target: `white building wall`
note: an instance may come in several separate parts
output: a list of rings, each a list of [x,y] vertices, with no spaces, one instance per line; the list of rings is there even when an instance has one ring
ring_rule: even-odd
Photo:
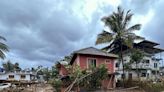
[[[25,79],[23,79],[21,78],[21,74],[11,73],[3,73],[5,74],[0,74],[0,80],[13,80],[22,81],[20,80],[30,81],[31,79],[31,78],[30,74],[25,74],[26,78],[25,76]],[[14,78],[13,79],[9,78],[9,75],[14,75]],[[24,75],[24,74],[23,73],[23,75]]]
[[[0,80],[7,80],[8,76],[6,74],[4,75],[1,74],[0,76]]]
[[[149,60],[149,63],[144,63],[146,62],[138,64],[139,68],[142,68],[147,70],[142,72],[144,73],[145,71],[146,73],[146,77],[141,77],[141,79],[144,79],[142,80],[150,78],[151,79],[155,79],[156,75],[152,74],[152,70],[160,71],[159,70],[159,65],[160,65],[159,61],[156,61],[152,60],[152,56],[145,56],[143,60]],[[122,62],[120,62],[119,67],[114,68],[116,69],[116,72],[120,73],[120,75],[118,75],[115,77],[120,79],[121,77],[121,73],[122,75],[123,73],[122,68],[123,70],[122,66]],[[130,61],[130,54],[124,54],[123,58],[124,62],[125,63],[126,63]],[[136,72],[132,71],[128,72],[126,70],[125,75],[127,79],[128,73],[132,73],[132,75],[134,78],[138,76],[137,75]],[[135,64],[134,64],[132,64],[132,68],[134,68],[135,70],[136,66]],[[154,68],[154,63],[157,63],[157,68]],[[116,64],[117,63],[120,61],[116,60]]]
[[[30,80],[30,75],[26,75],[26,76],[25,80],[30,81],[31,79]]]
[[[30,75],[28,74],[24,76],[27,76],[23,79],[22,80],[21,75],[15,75],[18,77],[17,80],[21,80],[30,81],[31,79],[30,80]]]
[[[14,78],[14,80],[20,80],[20,75],[16,75],[15,73]]]

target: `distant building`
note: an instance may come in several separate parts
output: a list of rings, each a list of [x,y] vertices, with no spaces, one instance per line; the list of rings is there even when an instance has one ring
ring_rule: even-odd
[[[20,71],[16,71],[14,72],[0,72],[0,81],[27,81],[27,82],[31,81],[35,79],[35,76],[33,72],[24,72]]]
[[[142,40],[134,43],[134,47],[132,48],[137,48],[143,51],[145,56],[144,57],[142,61],[138,65],[139,71],[139,75],[142,81],[143,80],[154,80],[159,77],[159,70],[160,64],[160,60],[162,60],[159,54],[164,51],[164,50],[156,47],[156,46],[160,44],[150,41],[146,40]],[[126,63],[130,62],[130,57],[131,53],[128,47],[124,46],[123,47],[123,59],[124,61],[122,62]],[[137,73],[135,72],[136,68],[136,66],[137,65],[133,64],[131,66],[132,69],[130,71],[126,71],[125,74],[125,78],[130,78],[128,77],[135,78],[137,77]],[[123,74],[122,65],[120,61],[118,59],[115,66],[116,66],[116,73],[117,71],[120,75],[117,76],[117,79],[121,79],[124,75]],[[110,52],[114,53],[118,53],[119,49],[117,48],[115,48],[110,50],[112,51]]]
[[[102,64],[106,65],[106,66],[108,70],[108,74],[109,76],[107,80],[105,80],[102,82],[103,86],[103,87],[110,88],[115,88],[115,68],[114,64],[115,66],[115,61],[118,56],[113,54],[108,53],[100,50],[93,47],[88,47],[90,48],[85,48],[74,52],[73,55],[72,59],[70,63],[73,67],[78,66],[83,70],[90,68],[91,66],[93,67],[97,67]]]

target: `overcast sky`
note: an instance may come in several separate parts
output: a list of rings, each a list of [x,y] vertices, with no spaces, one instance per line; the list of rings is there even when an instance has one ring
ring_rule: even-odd
[[[22,67],[30,67],[39,65],[48,66],[52,66],[55,61],[61,59],[63,56],[68,55],[73,51],[82,48],[90,46],[95,46],[95,42],[97,34],[101,32],[103,28],[103,24],[100,20],[102,17],[110,14],[117,9],[118,4],[119,5],[126,10],[131,9],[134,14],[131,24],[140,23],[142,24],[142,29],[137,34],[145,37],[146,39],[158,42],[164,49],[164,33],[163,29],[164,25],[164,0],[0,0],[0,35],[5,37],[7,40],[6,44],[10,47],[10,51],[7,55],[7,60],[9,59],[13,62],[19,62]]]

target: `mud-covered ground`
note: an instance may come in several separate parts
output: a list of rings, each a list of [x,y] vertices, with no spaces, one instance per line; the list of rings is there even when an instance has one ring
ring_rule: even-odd
[[[108,90],[104,91],[103,89],[103,91],[99,90],[94,92],[144,92],[146,91],[138,90]]]
[[[0,92],[54,92],[54,90],[52,86],[48,84],[36,84],[38,85],[35,84],[27,87],[23,87],[11,88],[6,89]]]
[[[1,91],[0,92],[55,92],[55,89],[49,84],[36,84],[26,87],[21,87],[13,88],[9,88],[5,90]],[[103,91],[105,90],[99,90],[93,92],[143,92],[145,91],[135,89],[127,90],[116,89],[114,90],[109,90]]]

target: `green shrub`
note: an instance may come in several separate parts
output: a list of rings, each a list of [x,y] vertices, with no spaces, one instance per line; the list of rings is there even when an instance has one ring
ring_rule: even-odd
[[[164,91],[164,82],[159,82],[155,83],[149,82],[141,82],[140,85],[141,88],[147,92],[159,92]]]
[[[60,92],[61,87],[62,83],[60,79],[52,79],[49,81],[49,85],[50,84],[55,88],[56,92]]]
[[[139,86],[140,82],[136,80],[124,80],[124,85],[125,83],[124,87],[127,88],[138,86]],[[123,80],[118,80],[120,81],[116,84],[118,84],[117,87],[123,87]]]
[[[79,82],[80,86],[81,87],[88,90],[94,90],[98,88],[100,88],[102,80],[106,78],[108,74],[107,71],[107,67],[106,69],[105,65],[100,65],[99,67],[95,68],[92,69],[92,72],[95,72],[89,76],[85,78]],[[84,75],[88,74],[84,71],[86,74]]]
[[[125,86],[126,88],[138,86],[138,87],[146,92],[160,92],[164,91],[164,82],[160,82],[154,83],[151,81],[144,81],[130,80],[125,80]],[[122,84],[122,81],[120,81],[119,84]]]
[[[73,71],[69,76],[69,81],[62,81],[59,79],[52,79],[48,82],[58,91],[56,92],[60,92],[61,87],[68,87],[77,77],[78,79],[83,77],[87,75],[89,75],[83,79],[75,83],[72,89],[77,88],[75,87],[79,87],[86,90],[90,90],[100,88],[101,84],[101,81],[107,77],[108,76],[107,69],[105,66],[106,65],[100,65],[99,67],[93,68],[91,71],[94,73],[90,75],[89,74],[92,72],[87,72],[87,70],[81,70],[80,67],[76,66],[74,69],[74,73]]]

